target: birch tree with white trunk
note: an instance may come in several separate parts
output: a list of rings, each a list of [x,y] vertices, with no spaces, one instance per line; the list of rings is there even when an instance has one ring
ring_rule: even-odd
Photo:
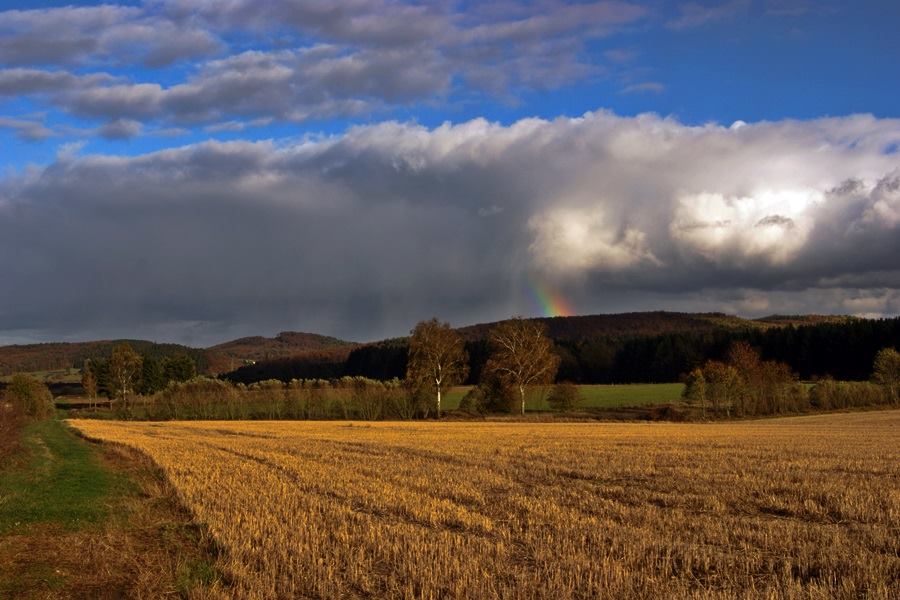
[[[439,419],[441,412],[442,396],[447,389],[464,381],[469,371],[468,356],[462,340],[449,324],[441,322],[436,318],[418,323],[411,332],[407,372],[407,379],[418,386],[422,386],[433,391],[436,398],[436,413]]]
[[[493,352],[486,366],[486,370],[495,374],[506,384],[514,387],[519,394],[521,407],[521,415],[525,414],[526,389],[532,385],[551,383],[555,379],[561,358],[553,351],[553,343],[547,335],[547,326],[539,321],[517,318],[499,323],[490,331],[489,339]]]
[[[128,396],[132,391],[142,368],[142,357],[134,351],[128,343],[122,343],[114,348],[109,359],[109,375],[114,390],[114,394],[122,400],[123,406],[127,406]]]

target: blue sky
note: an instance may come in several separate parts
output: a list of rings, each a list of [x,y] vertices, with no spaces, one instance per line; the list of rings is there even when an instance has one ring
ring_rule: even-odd
[[[584,1],[407,2],[388,0],[153,0],[115,4],[0,1],[0,280],[0,342],[126,335],[204,344],[242,335],[305,329],[359,340],[403,334],[417,320],[435,315],[461,324],[536,312],[528,287],[533,281],[563,296],[581,313],[647,309],[713,310],[750,315],[814,311],[874,316],[900,313],[900,35],[900,3],[886,1],[728,0],[723,2],[640,0]]]
[[[242,131],[211,131],[203,128],[231,121],[247,123],[253,119],[225,114],[191,124],[161,113],[134,120],[144,123],[145,134],[110,140],[92,131],[112,119],[99,108],[86,115],[66,105],[66,99],[11,93],[0,102],[0,115],[13,122],[0,130],[5,168],[52,161],[61,143],[85,142],[85,151],[133,154],[210,139],[267,139],[315,133],[337,134],[350,126],[391,119],[410,120],[432,127],[446,120],[460,122],[480,117],[507,124],[525,117],[577,116],[600,107],[624,116],[648,112],[675,117],[686,123],[774,120],[868,113],[881,117],[897,116],[900,81],[900,37],[895,32],[900,20],[900,4],[891,1],[827,2],[741,0],[734,2],[637,2],[625,5],[635,11],[594,33],[571,23],[551,29],[545,39],[568,45],[549,67],[563,72],[578,64],[584,72],[551,81],[514,82],[491,89],[466,81],[465,66],[448,67],[449,89],[425,89],[398,99],[380,98],[358,111],[315,115],[303,120],[261,113],[256,118],[273,118],[267,125],[251,125]],[[88,52],[73,61],[70,54],[32,60],[6,58],[4,67],[70,71],[75,74],[108,73],[127,83],[156,83],[167,87],[186,81],[207,62],[248,50],[271,51],[326,43],[341,45],[345,52],[367,47],[351,37],[280,26],[275,18],[244,30],[235,23],[211,23],[195,9],[190,27],[216,40],[219,48],[187,53],[168,64],[147,67],[140,49],[128,60],[121,59],[128,45],[120,43],[111,53]],[[465,3],[447,4],[437,10],[464,28],[489,27],[550,16],[561,10],[561,3],[537,3],[525,12],[499,9],[466,21]],[[101,3],[31,2],[2,1],[0,9],[31,12],[32,27],[9,21],[0,31],[7,39],[39,29],[32,24],[52,6],[98,7]],[[172,7],[160,2],[130,2],[136,13],[115,21],[120,26],[146,18],[173,20]],[[39,140],[22,139],[20,122],[39,123],[48,129]],[[380,3],[371,3],[369,16],[391,18]],[[67,34],[90,37],[96,33],[90,23]],[[515,43],[500,41],[492,51],[519,51]],[[452,42],[440,52],[453,52]]]

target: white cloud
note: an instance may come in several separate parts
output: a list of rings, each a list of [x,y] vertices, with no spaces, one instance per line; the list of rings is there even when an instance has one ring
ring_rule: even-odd
[[[870,192],[871,198],[871,204],[866,208],[865,219],[871,223],[878,223],[890,227],[900,226],[900,173],[893,178],[879,181]]]
[[[681,3],[678,7],[679,16],[670,20],[666,25],[672,29],[679,30],[700,27],[712,23],[730,20],[747,11],[751,4],[750,0],[732,0],[728,2],[709,2],[705,3],[695,2],[689,2]]]
[[[580,273],[596,270],[618,271],[642,265],[660,265],[659,261],[648,248],[645,232],[632,228],[616,231],[615,224],[606,220],[602,209],[597,208],[586,210],[562,209],[536,215],[529,220],[529,228],[536,237],[530,248],[539,267],[551,272]]]
[[[822,200],[822,192],[810,189],[804,190],[761,190],[747,197],[727,197],[719,193],[704,192],[681,197],[678,201],[670,231],[671,235],[687,249],[697,252],[713,262],[725,262],[749,258],[763,257],[773,264],[783,264],[803,248],[814,223],[814,211],[816,204]]]
[[[649,81],[629,85],[622,89],[622,94],[647,93],[651,93],[658,94],[664,92],[666,88],[664,84],[657,82]]]

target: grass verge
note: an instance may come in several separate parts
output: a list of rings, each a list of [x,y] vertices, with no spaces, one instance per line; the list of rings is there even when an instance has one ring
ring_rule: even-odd
[[[95,445],[81,438],[60,421],[52,420],[29,424],[23,431],[20,453],[0,473],[0,598],[153,598],[176,597],[207,598],[226,597],[218,563],[218,549],[204,530],[194,523],[190,514],[180,505],[172,488],[151,461],[135,451],[112,445]]]

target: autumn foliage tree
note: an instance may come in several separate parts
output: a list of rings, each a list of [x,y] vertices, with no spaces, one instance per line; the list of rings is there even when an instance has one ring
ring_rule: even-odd
[[[448,323],[442,323],[436,318],[418,323],[411,332],[407,369],[407,379],[416,386],[434,392],[436,400],[436,415],[440,417],[443,392],[453,385],[463,382],[468,374],[468,355],[461,339]]]
[[[712,407],[713,412],[718,415],[724,414],[730,417],[738,396],[741,392],[741,379],[739,373],[733,366],[717,361],[708,361],[703,368],[706,395]]]
[[[90,360],[86,360],[82,368],[81,379],[82,386],[89,400],[90,405],[93,408],[96,402],[98,391],[98,379],[94,369]]]
[[[707,399],[706,380],[704,369],[697,367],[692,370],[687,376],[685,382],[685,387],[682,394],[683,398],[688,401],[700,405],[702,418],[706,418]]]
[[[891,402],[896,402],[898,398],[898,388],[900,388],[900,352],[892,348],[884,348],[877,353],[874,361],[872,378],[875,383],[883,386]]]
[[[764,361],[757,350],[744,341],[732,343],[727,355],[727,362],[708,361],[702,366],[691,371],[686,378],[686,385],[683,396],[688,400],[700,405],[702,415],[706,417],[706,407],[709,402],[715,415],[740,416],[760,414],[772,414],[801,410],[808,407],[808,399],[804,387],[798,383],[795,375],[785,363],[773,361]]]
[[[553,349],[553,343],[547,335],[547,326],[540,322],[518,317],[498,324],[490,331],[489,340],[492,350],[492,354],[485,367],[487,373],[496,375],[507,384],[515,388],[519,395],[521,410],[521,414],[525,414],[525,394],[528,386],[537,384],[550,383],[554,380],[561,360]]]
[[[142,358],[127,342],[116,346],[111,353],[108,363],[110,381],[114,391],[114,395],[126,403],[128,394],[132,392],[142,369]]]

